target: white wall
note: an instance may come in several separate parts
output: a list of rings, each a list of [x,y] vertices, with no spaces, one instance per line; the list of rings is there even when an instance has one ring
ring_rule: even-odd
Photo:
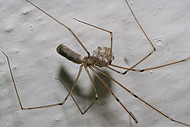
[[[24,107],[29,107],[55,103],[62,101],[67,93],[61,83],[53,78],[59,77],[63,79],[66,85],[71,87],[73,81],[76,77],[79,66],[70,62],[56,53],[56,48],[61,42],[84,56],[87,55],[69,31],[39,11],[24,0],[9,0],[0,2],[0,50],[6,52],[10,59],[14,75],[17,85]],[[125,111],[114,99],[111,94],[104,90],[93,75],[92,76],[100,93],[100,98],[94,106],[83,116],[79,112],[71,98],[62,106],[28,111],[22,111],[19,107],[15,92],[11,80],[6,59],[1,53],[0,56],[0,127],[45,127],[49,126],[58,127],[108,127],[137,127],[161,127],[165,126],[170,127],[179,127],[181,124],[174,123],[165,118],[130,95],[124,90],[109,80],[109,86],[125,105],[138,119],[139,123],[135,124]],[[110,46],[110,35],[106,33],[74,21],[72,18],[76,18],[112,31],[114,35],[114,39],[113,50],[115,58],[114,64],[127,67],[131,66],[141,59],[151,51],[151,47],[137,25],[127,7],[124,0],[83,0],[79,2],[78,0],[53,0],[42,0],[38,1],[34,1],[34,3],[71,28],[81,40],[86,47],[90,52],[98,46]],[[153,55],[136,68],[142,68],[151,67],[168,63],[190,57],[190,35],[190,8],[190,1],[168,0],[150,1],[152,0],[130,0],[130,4],[139,21],[157,49]],[[190,70],[190,60],[173,66],[142,73],[131,72],[123,76],[111,71],[103,69],[108,74],[135,93],[171,117],[183,122],[189,123],[190,113]],[[77,100],[83,108],[91,102],[92,98],[87,96],[92,96],[90,82],[84,71],[78,84],[78,88],[74,93]],[[123,59],[127,59],[127,64]]]

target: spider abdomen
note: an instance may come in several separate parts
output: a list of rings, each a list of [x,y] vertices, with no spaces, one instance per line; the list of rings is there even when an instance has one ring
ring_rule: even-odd
[[[62,44],[61,44],[56,48],[58,49],[56,49],[58,53],[66,58],[71,61],[75,63],[80,64],[82,63],[82,59],[83,59],[81,55],[75,52],[66,46]]]

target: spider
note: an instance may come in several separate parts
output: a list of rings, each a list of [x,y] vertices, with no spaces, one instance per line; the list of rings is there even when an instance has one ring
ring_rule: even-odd
[[[57,48],[57,52],[69,60],[77,64],[80,64],[79,70],[77,76],[71,89],[70,90],[65,87],[68,92],[67,96],[65,98],[62,102],[49,105],[40,106],[34,107],[29,107],[27,108],[23,107],[17,88],[11,67],[10,61],[8,55],[4,52],[2,52],[5,56],[7,59],[8,65],[10,72],[15,91],[19,102],[20,108],[23,110],[27,110],[43,108],[57,106],[62,105],[65,103],[69,96],[71,96],[74,102],[78,108],[81,113],[81,114],[85,114],[92,106],[98,98],[98,94],[95,86],[91,76],[89,70],[91,70],[108,90],[119,104],[121,105],[133,120],[137,123],[138,123],[138,121],[135,117],[132,112],[127,109],[126,107],[114,93],[97,73],[96,71],[100,72],[102,74],[107,77],[125,90],[129,93],[134,97],[142,102],[151,108],[159,113],[166,118],[172,121],[186,126],[190,126],[190,125],[174,119],[167,115],[150,104],[124,86],[114,79],[103,72],[100,68],[104,67],[109,69],[122,75],[128,74],[126,73],[130,71],[144,72],[144,71],[156,69],[168,66],[186,61],[190,59],[190,57],[185,59],[170,63],[150,68],[140,69],[135,69],[135,67],[152,55],[156,50],[155,46],[154,45],[149,38],[143,29],[132,10],[127,0],[125,0],[126,3],[130,11],[136,22],[145,36],[152,48],[152,51],[149,53],[130,68],[123,67],[118,65],[112,64],[112,62],[114,58],[112,51],[113,43],[113,34],[112,32],[97,26],[80,20],[75,18],[73,19],[75,20],[86,25],[88,25],[96,29],[109,33],[110,35],[111,40],[110,47],[102,47],[98,46],[98,48],[91,53],[90,53],[80,40],[72,30],[67,26],[56,19],[39,7],[32,2],[28,0],[25,0],[29,3],[61,25],[71,32],[71,33],[82,47],[85,51],[87,54],[87,56],[83,57],[79,54],[62,44],[60,44]],[[86,109],[87,110],[82,111],[80,107],[74,98],[71,93],[75,86],[80,76],[82,69],[86,69],[85,70],[92,84],[95,95],[94,99],[91,103]],[[121,72],[114,68],[119,68],[124,70],[125,71]],[[64,85],[62,81],[60,79],[56,78],[56,79],[61,81],[63,85]]]

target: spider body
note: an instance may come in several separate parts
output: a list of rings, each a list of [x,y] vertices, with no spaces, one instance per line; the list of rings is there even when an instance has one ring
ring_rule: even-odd
[[[92,57],[91,55],[87,56],[86,55],[83,59],[81,55],[72,50],[66,46],[62,44],[60,44],[57,48],[57,52],[61,55],[68,59],[69,60],[75,63],[84,65],[85,66],[90,66],[95,65],[99,67],[106,67],[111,64],[111,63],[114,58],[113,54],[111,57],[110,52],[110,48],[106,47],[102,47],[98,46],[97,50],[94,50],[92,53]]]

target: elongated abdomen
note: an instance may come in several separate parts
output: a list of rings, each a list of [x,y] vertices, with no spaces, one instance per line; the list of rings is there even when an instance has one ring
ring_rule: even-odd
[[[68,59],[69,60],[75,63],[80,64],[82,63],[82,59],[83,59],[81,55],[75,52],[66,46],[62,44],[60,44],[57,48],[57,52],[61,55]]]

